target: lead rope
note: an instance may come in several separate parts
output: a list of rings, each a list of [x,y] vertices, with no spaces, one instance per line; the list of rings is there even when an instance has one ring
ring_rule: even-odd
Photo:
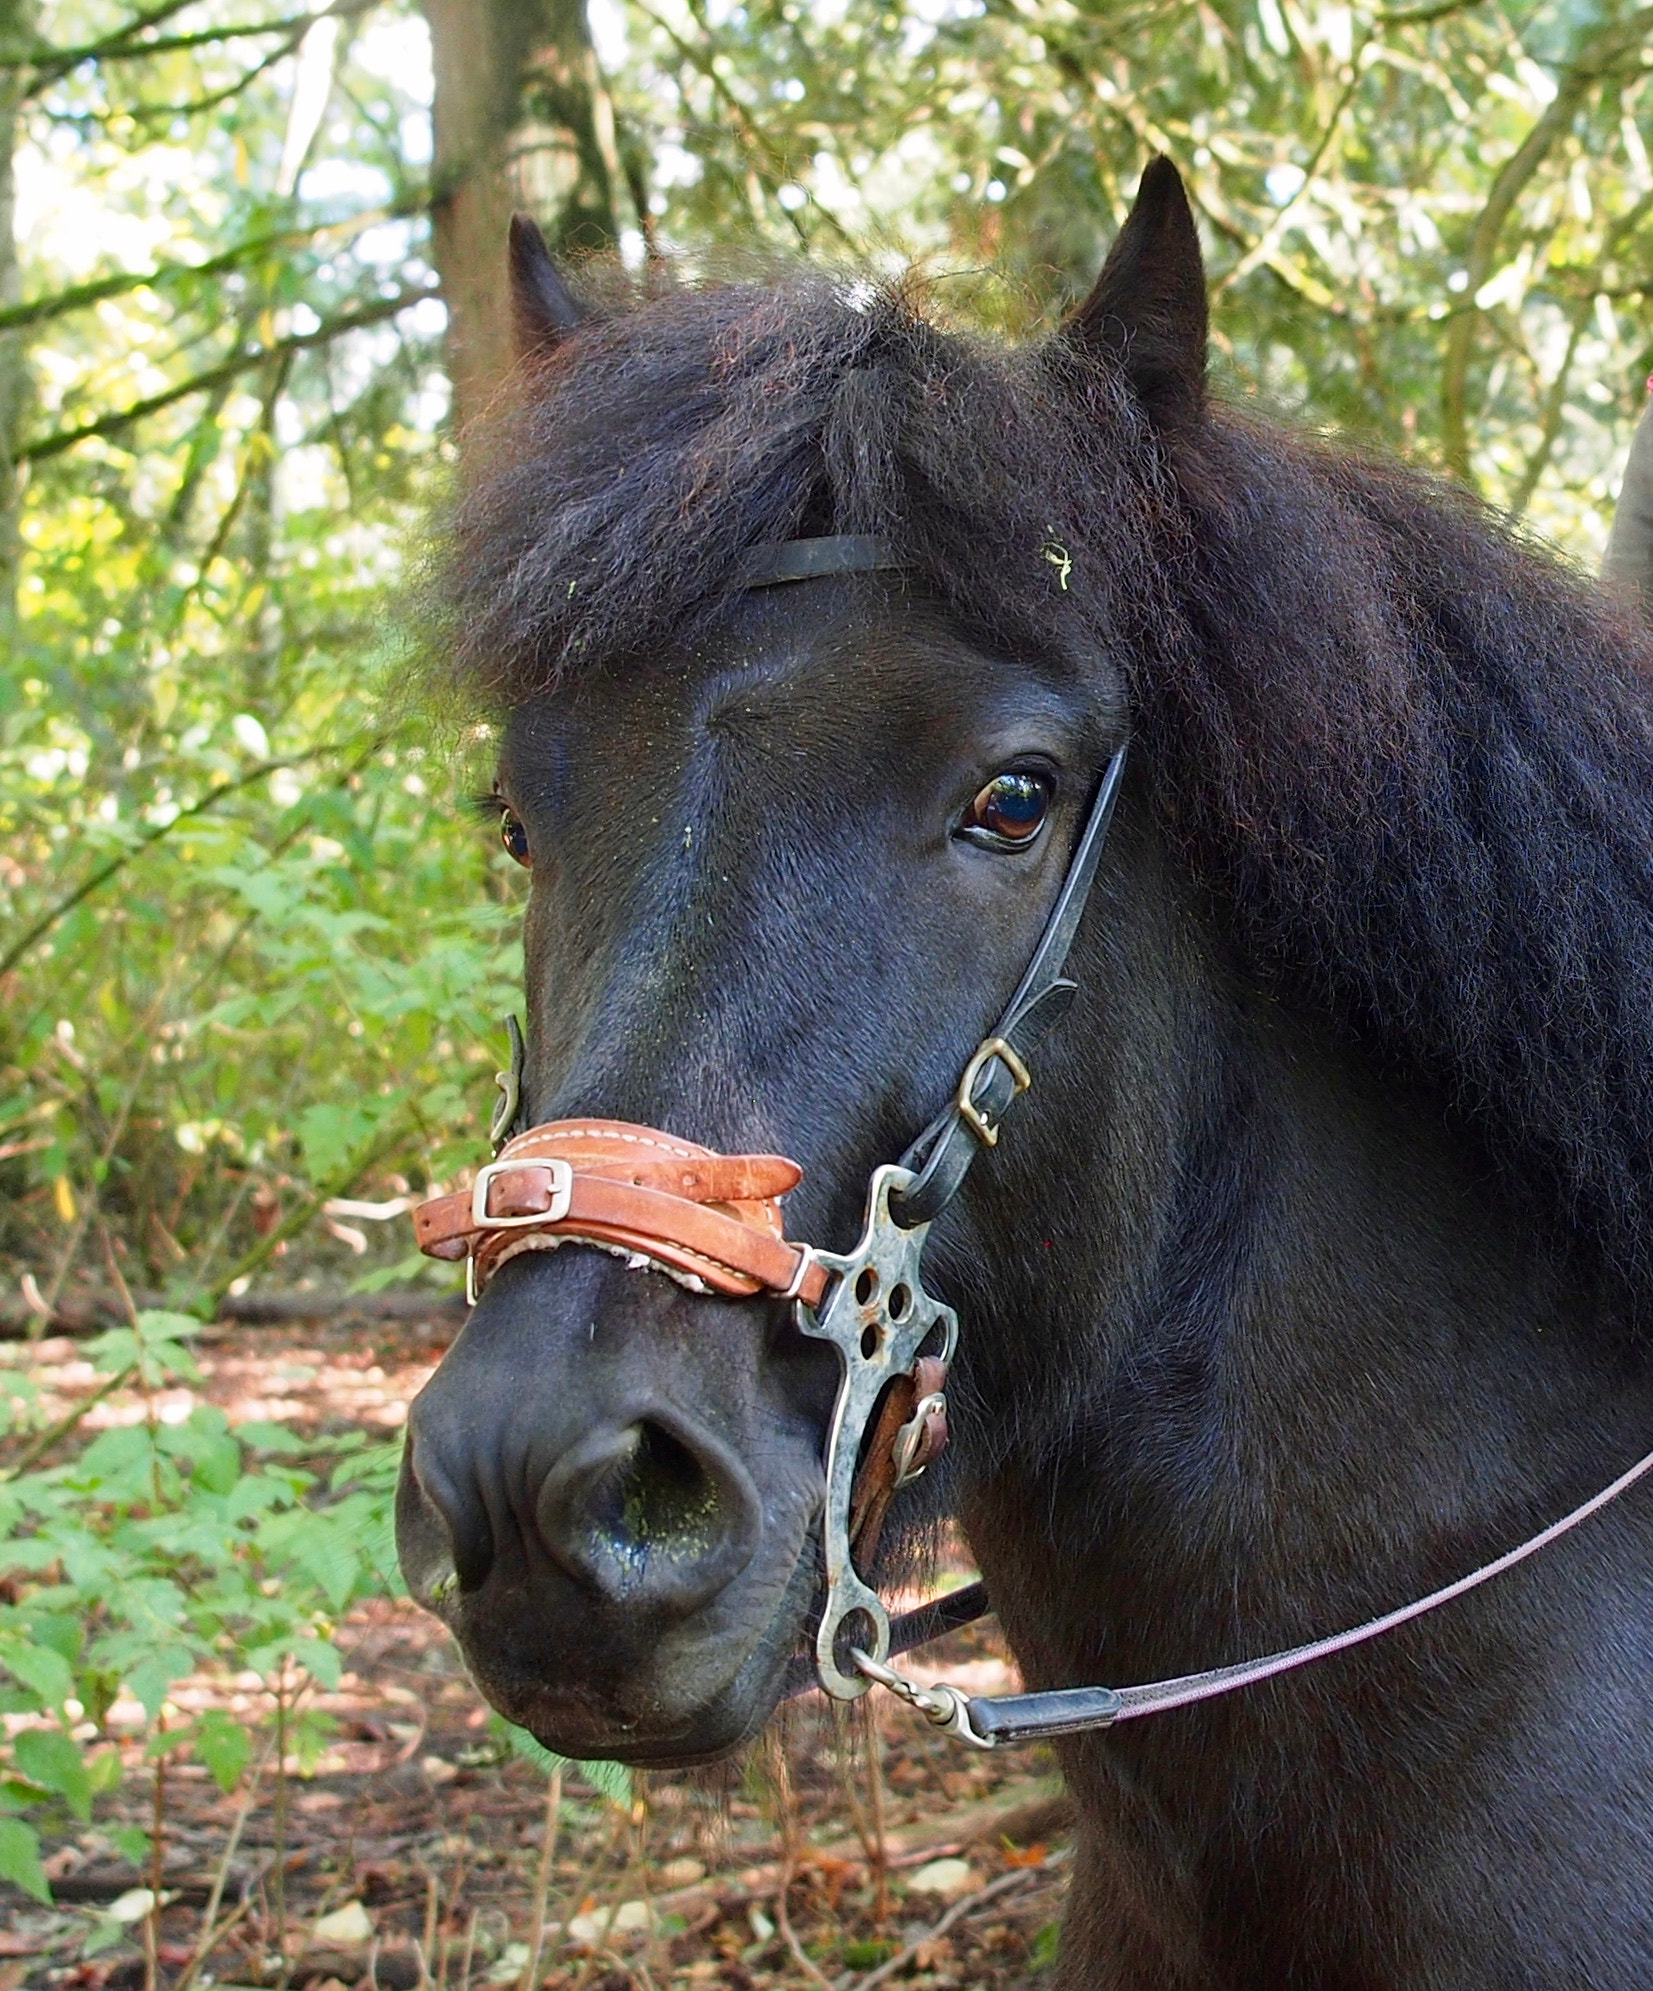
[[[1116,1722],[1177,1708],[1251,1686],[1374,1639],[1473,1590],[1534,1555],[1597,1513],[1653,1470],[1653,1453],[1647,1454],[1599,1492],[1522,1544],[1436,1591],[1349,1630],[1256,1659],[1165,1680],[1120,1688],[1094,1686],[997,1697],[970,1697],[943,1682],[927,1689],[858,1651],[855,1656],[863,1671],[945,1732],[979,1748],[1110,1727]]]

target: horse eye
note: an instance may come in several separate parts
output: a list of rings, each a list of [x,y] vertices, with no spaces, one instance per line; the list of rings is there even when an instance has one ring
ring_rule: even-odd
[[[965,813],[960,831],[991,848],[1024,848],[1040,833],[1046,819],[1051,797],[1051,783],[1041,775],[1024,772],[1004,772],[980,789]]]
[[[532,861],[527,831],[520,818],[507,806],[500,811],[500,834],[503,847],[512,858],[525,867],[531,867]]]

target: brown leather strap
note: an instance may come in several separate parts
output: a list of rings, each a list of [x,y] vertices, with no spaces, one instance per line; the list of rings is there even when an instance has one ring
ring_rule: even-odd
[[[818,1304],[829,1277],[806,1250],[785,1240],[779,1199],[802,1178],[797,1163],[776,1155],[724,1155],[633,1123],[590,1119],[544,1123],[514,1138],[470,1189],[427,1201],[413,1213],[419,1249],[431,1256],[472,1260],[476,1292],[506,1258],[547,1246],[535,1240],[581,1240],[642,1255],[674,1274],[687,1275],[719,1293],[743,1298],[767,1291]]]
[[[920,1357],[911,1373],[897,1377],[885,1392],[852,1493],[850,1535],[855,1563],[865,1571],[875,1555],[890,1500],[899,1487],[917,1477],[943,1450],[948,1440],[946,1407],[942,1392],[947,1374],[947,1364],[933,1357]],[[913,1434],[909,1457],[901,1459],[901,1437],[922,1405],[922,1426]]]

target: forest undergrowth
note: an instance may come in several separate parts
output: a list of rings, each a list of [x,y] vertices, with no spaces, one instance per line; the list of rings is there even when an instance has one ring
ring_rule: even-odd
[[[95,1472],[114,1512],[132,1474],[145,1483],[140,1533],[165,1514],[177,1595],[150,1594],[142,1628],[116,1629],[154,1575],[128,1569],[107,1599],[92,1584],[135,1546],[116,1537],[84,1553],[49,1535],[76,1596],[57,1595],[54,1627],[31,1595],[37,1658],[38,1708],[7,1716],[16,1766],[7,1789],[36,1838],[35,1865],[0,1889],[0,1991],[64,1986],[106,1991],[245,1985],[267,1990],[613,1991],[670,1986],[997,1987],[1035,1985],[1051,1959],[1068,1858],[1069,1815],[1046,1752],[1022,1749],[987,1758],[960,1751],[878,1697],[836,1714],[815,1694],[793,1704],[739,1760],[710,1772],[644,1775],[554,1760],[484,1707],[443,1628],[382,1583],[385,1488],[407,1402],[443,1349],[446,1329],[417,1325],[215,1329],[169,1346],[151,1325],[143,1343],[55,1338],[0,1346],[0,1390],[90,1431],[73,1467],[80,1500]],[[229,1576],[195,1503],[186,1544],[167,1489],[186,1472],[213,1482],[222,1532],[238,1514],[248,1548]],[[990,1632],[976,1630],[934,1648],[929,1664],[986,1691],[1012,1677]],[[15,1441],[0,1499],[53,1472],[49,1450],[20,1472]],[[317,1555],[315,1528],[283,1529],[305,1498],[334,1530],[331,1552]],[[154,1641],[156,1671],[102,1641],[136,1634]],[[124,1684],[106,1706],[79,1698],[119,1674]]]

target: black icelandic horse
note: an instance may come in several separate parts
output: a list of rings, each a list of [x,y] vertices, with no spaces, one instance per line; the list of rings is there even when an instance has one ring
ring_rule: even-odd
[[[1653,1446],[1653,651],[1630,614],[1452,488],[1215,406],[1205,395],[1206,311],[1198,239],[1177,174],[1157,161],[1091,295],[1050,338],[1015,352],[935,327],[906,292],[812,277],[661,290],[609,311],[578,312],[531,229],[513,238],[524,394],[457,517],[444,579],[452,669],[503,722],[498,788],[508,844],[528,863],[526,1120],[600,1113],[801,1162],[788,1233],[840,1248],[856,1236],[868,1174],[926,1125],[1024,967],[1104,766],[1129,728],[1131,769],[1070,965],[1082,992],[1040,1051],[1035,1086],[931,1236],[926,1274],[961,1317],[949,1454],[896,1508],[909,1541],[956,1513],[1030,1685],[1132,1682],[1236,1660],[1353,1624],[1445,1582],[1533,1533]],[[1388,1637],[1243,1693],[1059,1745],[1082,1838],[1057,1979],[1068,1988],[1647,1987],[1653,1979],[1653,1496],[1643,1486],[1519,1569]],[[710,1758],[759,1730],[809,1619],[835,1359],[775,1300],[710,1298],[584,1247],[504,1263],[413,1411],[399,1538],[412,1590],[445,1616],[489,1699],[560,1751],[658,1766]],[[885,535],[902,568],[753,591],[742,582],[753,547],[826,533]]]

